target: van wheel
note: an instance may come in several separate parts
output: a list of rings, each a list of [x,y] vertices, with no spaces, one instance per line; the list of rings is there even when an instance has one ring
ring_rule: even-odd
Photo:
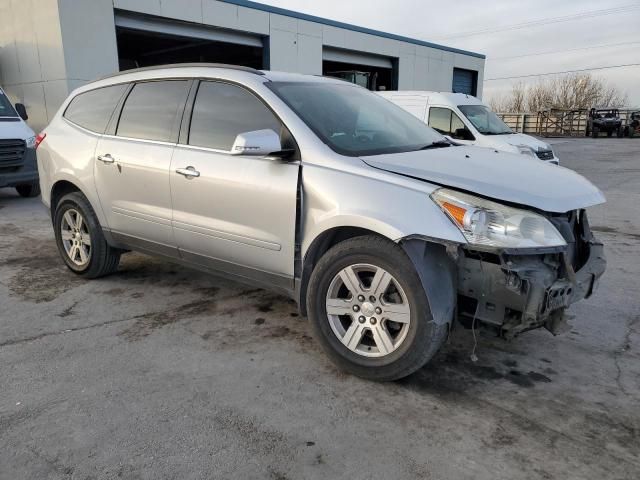
[[[321,259],[313,270],[307,293],[308,311],[315,335],[330,358],[338,367],[354,375],[377,381],[391,381],[407,376],[423,366],[434,356],[445,340],[448,332],[448,325],[437,325],[433,320],[427,298],[417,273],[411,261],[400,246],[386,239],[375,236],[361,236],[344,241],[331,248]]]
[[[15,187],[18,194],[22,197],[28,198],[31,197],[37,197],[40,193],[40,188],[38,180],[28,184],[22,184]]]
[[[63,197],[56,207],[54,218],[54,231],[58,249],[67,267],[77,274],[90,278],[96,278],[116,272],[120,257],[120,250],[110,247],[106,241],[94,211],[87,199],[80,192],[73,192]]]

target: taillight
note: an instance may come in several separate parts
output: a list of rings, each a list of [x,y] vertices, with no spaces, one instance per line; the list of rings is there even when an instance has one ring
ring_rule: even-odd
[[[46,137],[46,133],[42,132],[37,135],[35,141],[35,148],[37,149],[40,144]]]

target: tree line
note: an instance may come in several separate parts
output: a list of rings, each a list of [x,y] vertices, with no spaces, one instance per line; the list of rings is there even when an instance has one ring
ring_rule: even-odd
[[[491,97],[489,104],[493,111],[506,113],[525,112],[536,112],[553,108],[562,109],[619,108],[627,104],[627,96],[617,88],[608,84],[600,78],[595,77],[588,73],[575,73],[540,81],[532,85],[528,85],[523,82],[514,83],[509,93]]]

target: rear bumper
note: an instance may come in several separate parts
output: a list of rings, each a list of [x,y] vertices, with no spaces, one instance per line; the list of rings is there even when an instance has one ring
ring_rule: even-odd
[[[592,295],[596,288],[598,280],[605,271],[606,263],[602,244],[592,237],[583,247],[588,248],[588,256],[578,270],[574,270],[566,251],[525,255],[511,255],[504,252],[498,252],[489,254],[464,250],[458,262],[458,312],[462,322],[477,321],[495,328],[505,337],[511,337],[528,330],[544,326],[554,334],[562,332],[565,326],[564,312],[569,305]]]
[[[0,169],[0,187],[14,187],[18,185],[30,183],[38,180],[38,173],[35,149],[27,148],[25,153],[23,165],[14,169],[4,170]]]

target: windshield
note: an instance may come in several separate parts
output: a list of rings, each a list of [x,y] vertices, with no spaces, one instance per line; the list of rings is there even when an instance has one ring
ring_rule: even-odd
[[[17,117],[17,114],[14,109],[9,100],[6,96],[2,90],[0,90],[0,117]]]
[[[439,134],[412,115],[381,97],[367,90],[350,85],[319,82],[270,82],[266,84],[307,124],[325,144],[338,153],[349,156],[362,156],[413,151],[430,147],[437,142],[442,142],[438,146],[447,141]]]
[[[495,135],[512,134],[513,132],[499,117],[486,106],[482,105],[459,105],[458,107],[462,112],[480,133],[486,135]]]

